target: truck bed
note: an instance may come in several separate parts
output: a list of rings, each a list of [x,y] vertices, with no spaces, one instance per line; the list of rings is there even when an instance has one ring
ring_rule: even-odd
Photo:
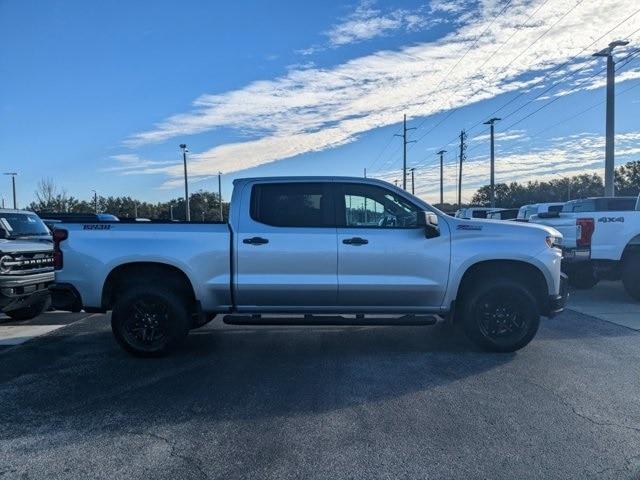
[[[109,222],[94,223],[58,223],[55,228],[69,231],[68,239],[62,243],[63,266],[56,274],[57,283],[67,283],[73,285],[80,295],[84,306],[98,308],[101,304],[102,289],[108,273],[122,264],[133,262],[158,262],[176,267],[187,275],[204,309],[231,306],[231,232],[228,223],[141,222],[137,223]]]

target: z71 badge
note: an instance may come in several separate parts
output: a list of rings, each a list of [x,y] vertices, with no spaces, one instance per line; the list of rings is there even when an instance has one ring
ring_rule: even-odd
[[[111,229],[111,225],[109,224],[84,224],[83,226],[83,230],[109,230]]]
[[[621,222],[624,223],[625,220],[624,217],[599,217],[597,221],[601,223]]]

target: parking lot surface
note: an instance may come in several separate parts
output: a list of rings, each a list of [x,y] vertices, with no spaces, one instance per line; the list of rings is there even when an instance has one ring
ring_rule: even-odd
[[[231,478],[519,478],[637,478],[640,473],[640,332],[577,313],[568,311],[553,320],[544,320],[539,335],[527,348],[513,355],[481,353],[442,324],[432,327],[303,328],[281,327],[229,327],[215,322],[190,334],[186,347],[167,359],[143,360],[129,357],[116,346],[104,315],[76,314],[75,322],[26,343],[0,351],[0,436],[0,478],[164,478],[168,479]]]

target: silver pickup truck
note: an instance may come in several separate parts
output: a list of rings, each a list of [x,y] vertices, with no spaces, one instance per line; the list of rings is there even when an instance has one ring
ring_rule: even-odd
[[[146,356],[164,354],[184,339],[190,329],[202,325],[218,314],[224,314],[224,322],[238,324],[399,324],[432,323],[435,315],[450,319],[481,347],[496,351],[514,351],[528,344],[537,332],[540,315],[551,316],[563,309],[566,296],[560,265],[559,233],[552,228],[495,221],[454,219],[395,186],[373,179],[324,177],[242,179],[234,182],[229,223],[58,223],[54,232],[57,266],[54,302],[58,308],[105,312],[112,309],[111,322],[116,339],[130,353]]]

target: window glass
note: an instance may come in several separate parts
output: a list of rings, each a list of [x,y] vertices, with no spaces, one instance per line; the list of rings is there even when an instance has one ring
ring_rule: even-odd
[[[251,199],[251,217],[256,221],[273,226],[286,227],[328,227],[333,226],[333,209],[331,205],[331,197],[328,183],[277,183],[273,184],[258,184],[253,187]]]
[[[342,184],[339,189],[341,192],[339,209],[341,210],[338,218],[342,225],[352,227],[399,228],[413,228],[417,226],[418,208],[403,198],[381,187],[355,184]]]
[[[605,208],[609,211],[625,211],[634,210],[635,206],[636,200],[635,198],[615,198],[613,199],[607,199]]]
[[[472,213],[472,218],[487,218],[487,213],[489,213],[485,210],[473,210]]]
[[[551,212],[558,212],[562,211],[563,206],[561,205],[552,205],[554,206],[549,206],[548,211]]]

